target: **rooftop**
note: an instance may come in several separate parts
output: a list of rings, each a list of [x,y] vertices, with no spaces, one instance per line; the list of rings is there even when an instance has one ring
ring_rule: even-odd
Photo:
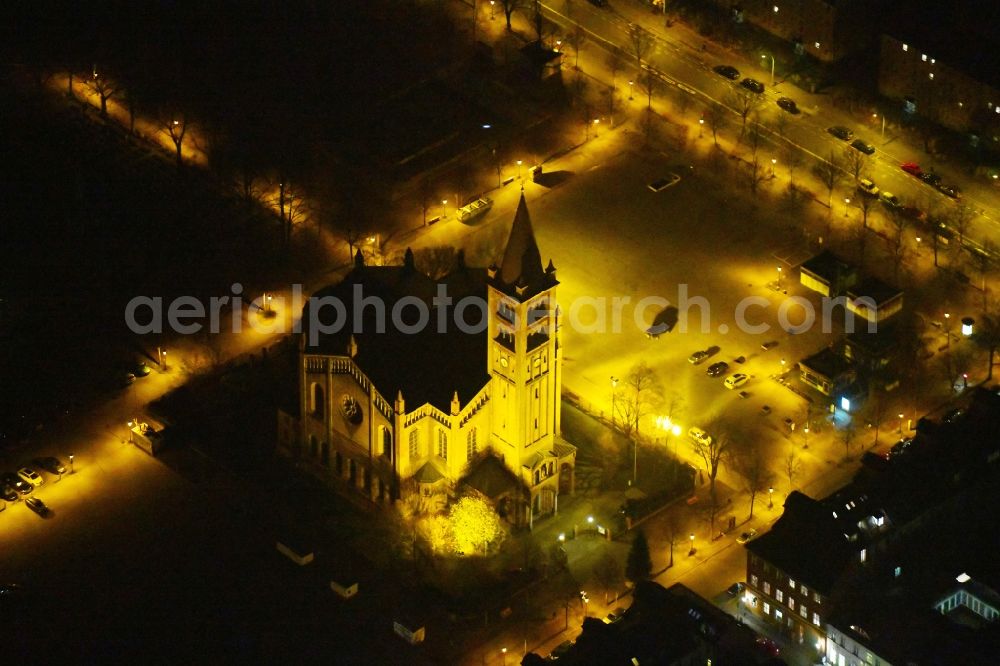
[[[849,272],[853,270],[852,266],[838,257],[829,250],[825,251],[807,260],[800,265],[800,270],[804,269],[819,276],[832,281],[838,276]]]

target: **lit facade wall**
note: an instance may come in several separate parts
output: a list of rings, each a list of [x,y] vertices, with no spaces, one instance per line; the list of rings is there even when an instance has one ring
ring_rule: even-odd
[[[992,143],[1000,142],[1000,90],[990,84],[975,80],[969,75],[950,66],[948,62],[939,60],[938,54],[924,50],[917,44],[912,44],[884,34],[881,39],[878,85],[880,93],[886,97],[899,100],[901,105],[906,98],[912,98],[916,104],[916,116],[928,118],[953,130],[976,132]]]
[[[825,596],[789,576],[768,562],[748,551],[747,556],[747,580],[748,592],[744,596],[745,603],[773,624],[790,630],[794,639],[803,644],[808,643],[822,653],[825,637]]]

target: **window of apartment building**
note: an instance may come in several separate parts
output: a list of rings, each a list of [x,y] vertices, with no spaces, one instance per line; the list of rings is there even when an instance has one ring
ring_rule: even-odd
[[[763,585],[764,593],[766,594],[770,594],[771,592],[771,588],[770,583],[769,583],[765,581]]]
[[[448,456],[448,433],[444,430],[438,430],[438,455],[446,460]]]
[[[859,556],[860,560],[862,563],[866,562],[867,557],[867,553],[866,549],[862,549]]]
[[[800,613],[803,619],[804,619],[808,620],[808,616],[807,607],[804,605],[800,604]]]
[[[792,590],[796,589],[796,583],[793,579],[789,578],[789,586]]]
[[[819,613],[813,612],[812,617],[812,621],[815,626],[820,626],[820,618],[818,614]]]
[[[788,602],[789,608],[794,611],[795,609],[795,605],[796,603],[794,598],[789,595]]]
[[[778,13],[779,11],[779,7],[776,5],[773,6],[773,11],[774,13]]]
[[[905,44],[902,45],[902,50],[905,52],[909,51],[908,50],[908,44],[903,43]]]
[[[819,593],[814,591],[813,595],[813,599],[817,604],[821,602]]]
[[[921,60],[924,62],[926,62],[928,58],[926,54],[922,54],[921,56]]]
[[[408,435],[408,446],[410,459],[413,460],[418,457],[418,443],[419,445],[418,432],[415,430],[411,430]]]
[[[759,582],[758,576],[754,574],[755,575],[751,575],[750,580],[752,587],[757,588],[758,588],[758,580]]]
[[[769,616],[770,614],[770,604],[764,601],[763,606],[763,611],[765,615]]]
[[[808,589],[805,585],[801,585],[800,587],[800,591],[804,598],[808,598],[809,594]]]
[[[783,602],[784,600],[784,594],[783,590],[779,589],[776,589],[775,596],[776,600],[779,602]]]
[[[471,460],[476,454],[478,450],[477,439],[477,429],[472,426],[467,435],[467,458]]]
[[[776,608],[774,614],[775,619],[779,621],[783,619],[783,615],[782,611]]]

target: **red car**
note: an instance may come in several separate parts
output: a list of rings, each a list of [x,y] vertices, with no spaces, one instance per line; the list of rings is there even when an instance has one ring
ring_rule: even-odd
[[[921,167],[915,163],[908,162],[900,165],[901,169],[910,174],[919,178],[923,173]]]

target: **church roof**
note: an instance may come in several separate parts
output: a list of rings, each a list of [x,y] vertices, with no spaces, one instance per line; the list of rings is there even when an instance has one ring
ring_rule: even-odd
[[[515,292],[515,288],[521,288],[530,295],[555,285],[554,268],[550,260],[549,269],[543,269],[541,257],[534,234],[530,217],[525,199],[522,192],[518,205],[511,230],[498,272],[494,280],[494,285],[508,293]]]
[[[523,491],[523,485],[514,473],[500,459],[493,455],[486,455],[480,460],[473,463],[463,480],[464,483],[480,492],[488,498],[495,500],[508,493]]]
[[[428,402],[446,413],[450,411],[452,395],[457,392],[460,402],[466,405],[487,383],[487,333],[476,327],[480,318],[474,307],[467,309],[463,315],[468,324],[463,332],[456,323],[454,304],[466,296],[476,296],[486,302],[486,270],[459,265],[449,276],[436,281],[410,266],[366,266],[362,263],[354,268],[341,282],[317,291],[303,310],[302,325],[306,353],[346,356],[353,336],[357,351],[354,360],[383,396],[392,401],[400,391],[410,409]],[[417,326],[417,305],[404,301],[395,323],[392,310],[404,298],[418,300],[429,315],[425,326]],[[432,303],[440,284],[453,301],[439,323],[439,307]],[[319,322],[332,330],[311,335],[314,308]],[[333,303],[343,304],[343,323],[337,328],[338,308]]]

